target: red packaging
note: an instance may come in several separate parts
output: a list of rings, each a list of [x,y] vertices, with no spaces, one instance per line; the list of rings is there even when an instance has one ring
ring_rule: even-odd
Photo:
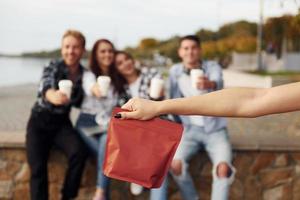
[[[119,108],[114,108],[108,130],[108,135],[106,147],[105,159],[103,165],[103,171],[106,176],[113,178],[138,184],[148,188],[156,188],[160,187],[163,181],[164,177],[167,173],[172,160],[180,141],[182,135],[183,129],[182,125],[172,122],[156,118],[146,121],[117,119],[113,117],[117,112],[123,111]]]

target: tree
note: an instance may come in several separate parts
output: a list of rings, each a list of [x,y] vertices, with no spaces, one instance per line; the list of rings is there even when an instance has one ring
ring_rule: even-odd
[[[270,41],[275,47],[275,51],[278,58],[282,57],[281,56],[282,49],[283,45],[283,41],[286,39],[288,39],[287,36],[288,28],[293,17],[290,15],[286,15],[279,17],[275,17],[269,18],[264,26],[264,35],[265,41],[269,43]]]
[[[179,39],[181,39],[177,36],[175,36],[169,39],[170,40],[163,41],[159,44],[158,49],[159,53],[162,55],[172,59],[174,62],[178,62],[179,61],[179,57],[178,56],[177,51],[179,44]]]
[[[141,50],[147,50],[155,48],[158,44],[159,43],[156,39],[152,38],[144,38],[146,39],[142,39],[139,44],[138,48]]]
[[[257,32],[257,24],[255,23],[244,21],[236,21],[238,22],[229,23],[224,25],[220,27],[218,32],[218,36],[220,39],[229,37],[234,36],[256,36]]]
[[[200,38],[202,42],[209,41],[214,41],[218,39],[217,37],[217,33],[213,31],[206,29],[200,29],[200,30],[196,32],[196,35]]]
[[[287,38],[291,41],[288,43],[292,45],[291,46],[290,50],[293,51],[300,51],[300,10],[299,8],[298,14],[293,17],[290,21],[290,23],[287,32]]]

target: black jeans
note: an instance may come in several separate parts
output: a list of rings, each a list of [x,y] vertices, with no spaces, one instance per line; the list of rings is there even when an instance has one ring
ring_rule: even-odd
[[[72,125],[68,115],[62,115],[54,114],[45,111],[39,112],[32,111],[30,118],[27,125],[26,146],[28,162],[31,170],[30,189],[32,200],[48,200],[48,175],[47,164],[50,150],[54,145],[64,152],[68,160],[68,166],[62,190],[62,199],[68,199],[76,197],[77,195],[83,170],[85,165],[85,161],[87,157],[87,151],[85,146],[79,137]]]

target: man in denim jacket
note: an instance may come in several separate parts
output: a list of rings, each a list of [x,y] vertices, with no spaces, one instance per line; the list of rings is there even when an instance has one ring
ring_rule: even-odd
[[[187,200],[194,200],[199,198],[191,177],[188,171],[188,163],[192,156],[196,154],[200,149],[204,149],[208,154],[213,164],[213,169],[212,173],[213,177],[212,194],[211,199],[215,200],[228,199],[228,195],[229,187],[233,179],[234,173],[234,169],[231,164],[232,158],[232,152],[226,127],[226,121],[224,118],[204,116],[184,116],[182,115],[173,117],[184,125],[184,132],[183,137],[175,155],[171,167],[172,174],[179,187],[183,198]],[[201,54],[200,41],[196,36],[188,35],[180,39],[180,46],[178,50],[178,56],[182,59],[182,63],[176,64],[170,69],[169,79],[170,89],[170,98],[176,98],[200,95],[206,93],[221,89],[223,88],[222,69],[216,62],[210,61],[205,61],[201,60]],[[190,74],[192,69],[201,69],[204,75],[198,77],[193,86]]]

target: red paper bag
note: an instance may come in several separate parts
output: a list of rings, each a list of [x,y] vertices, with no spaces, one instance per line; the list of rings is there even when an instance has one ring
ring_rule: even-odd
[[[146,121],[117,119],[113,117],[117,112],[123,111],[119,108],[115,108],[109,125],[107,142],[106,147],[105,159],[103,165],[103,171],[106,176],[113,178],[138,184],[148,188],[156,188],[160,187],[163,181],[164,177],[167,173],[172,160],[180,141],[182,135],[183,127],[179,124],[157,118]]]

